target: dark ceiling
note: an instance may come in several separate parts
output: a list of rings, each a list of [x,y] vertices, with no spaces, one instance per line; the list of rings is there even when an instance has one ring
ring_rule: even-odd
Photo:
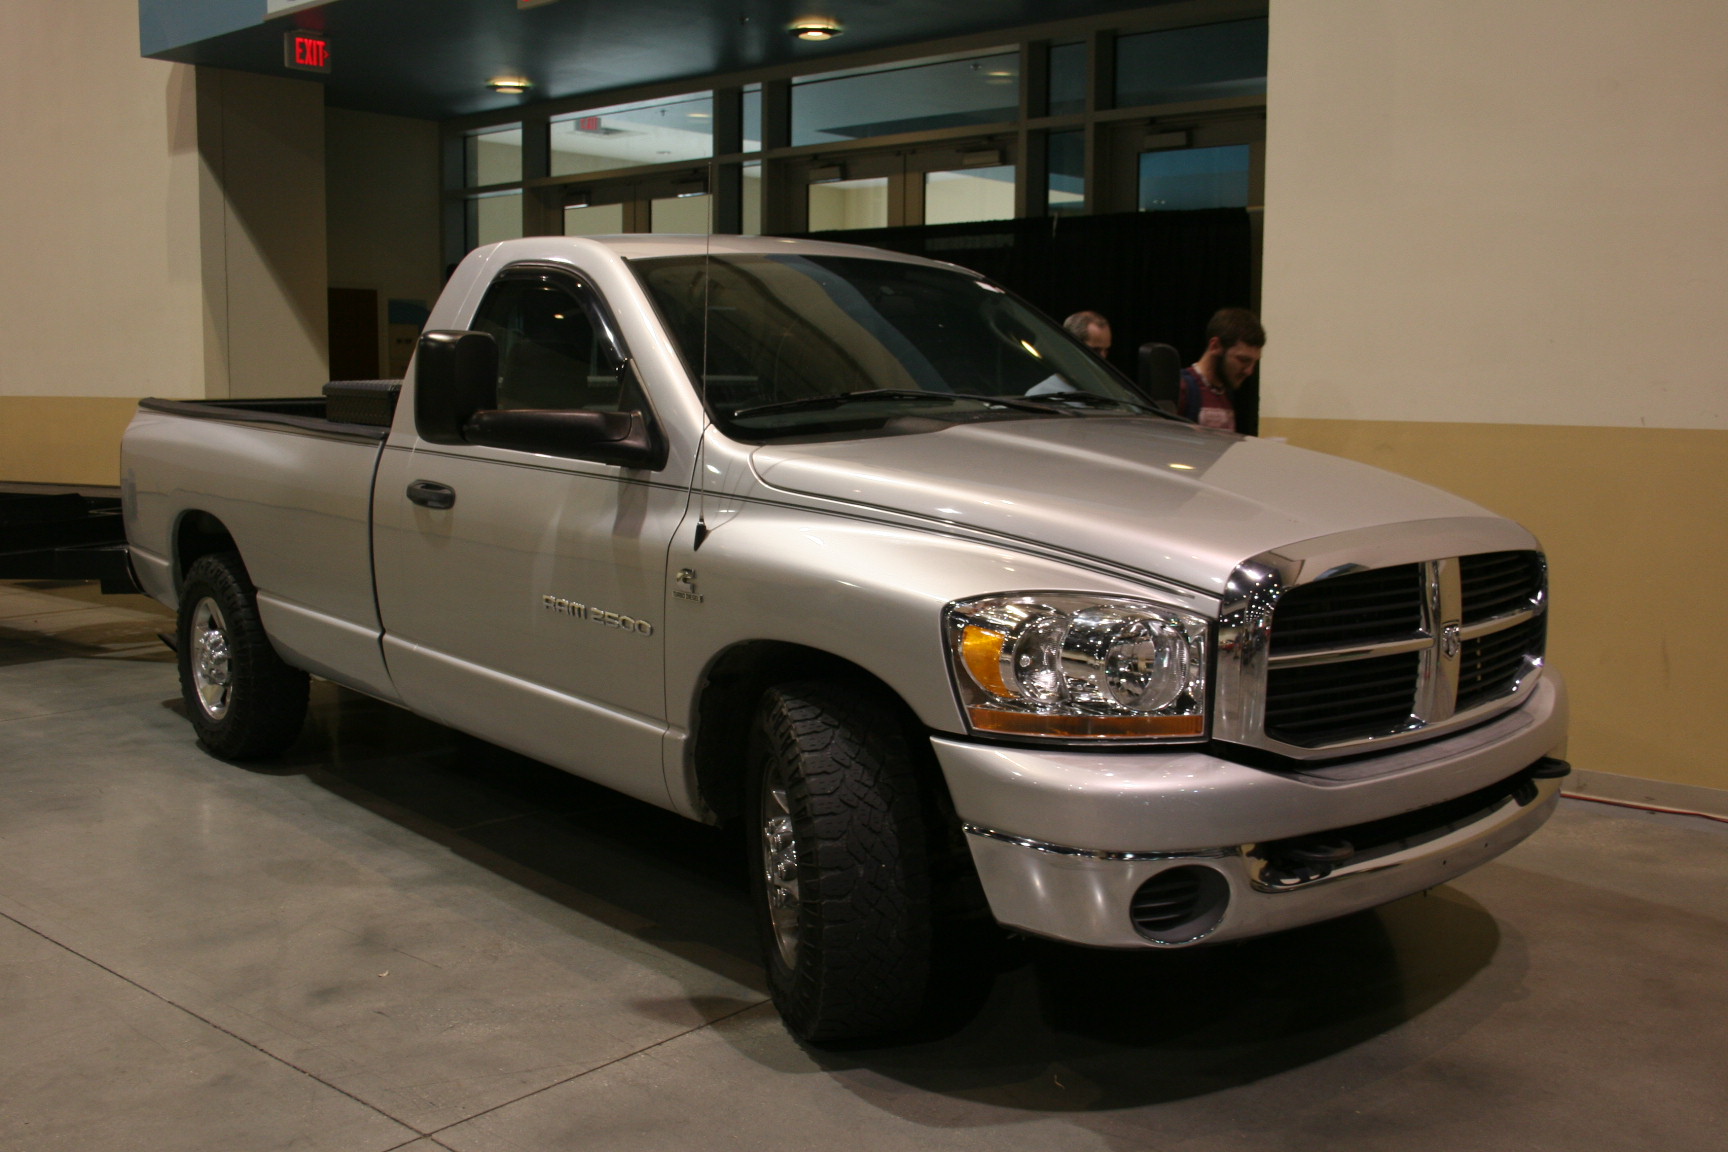
[[[627,87],[789,64],[1047,22],[1159,6],[1159,1],[1085,0],[739,0],[554,0],[520,11],[516,0],[336,0],[324,5],[150,53],[154,58],[318,80],[327,86],[328,104],[435,120]],[[326,76],[291,70],[283,65],[283,34],[297,26],[322,28],[329,39],[333,70]],[[825,43],[798,42],[784,30],[793,19],[813,13],[833,15],[844,22],[845,35]],[[485,87],[488,78],[521,73],[535,84],[527,97],[499,96]],[[141,0],[145,20],[164,3],[218,7],[233,25],[231,0]],[[160,27],[146,24],[146,44]]]

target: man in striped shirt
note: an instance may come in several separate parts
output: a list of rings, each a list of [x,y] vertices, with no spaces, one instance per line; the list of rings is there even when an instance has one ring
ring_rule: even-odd
[[[1266,339],[1264,329],[1253,312],[1242,308],[1224,308],[1214,314],[1207,327],[1207,347],[1202,357],[1181,372],[1178,411],[1202,426],[1232,431],[1237,429],[1235,402],[1237,392],[1256,370]]]

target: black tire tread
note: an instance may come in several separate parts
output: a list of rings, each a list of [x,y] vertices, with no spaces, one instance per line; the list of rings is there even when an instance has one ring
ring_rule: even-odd
[[[256,592],[238,553],[216,553],[199,557],[191,566],[182,585],[177,626],[179,672],[185,709],[201,743],[213,754],[225,760],[244,761],[278,755],[295,742],[305,722],[310,683],[307,673],[286,664],[272,646],[257,610]],[[195,605],[207,594],[219,605],[226,626],[232,670],[232,692],[228,713],[219,721],[212,721],[199,702],[191,672],[191,621]]]
[[[765,941],[771,990],[788,1027],[806,1041],[819,1044],[884,1036],[913,1026],[924,1004],[931,973],[932,911],[928,842],[931,829],[918,776],[897,715],[869,693],[825,681],[779,685],[767,691],[757,723],[766,754],[782,756],[793,768],[788,790],[799,839],[799,878],[804,907],[797,970],[787,970],[769,932]]]

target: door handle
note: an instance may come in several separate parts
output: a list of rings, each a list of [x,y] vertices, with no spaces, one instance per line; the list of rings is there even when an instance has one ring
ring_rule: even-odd
[[[454,506],[456,498],[454,490],[446,485],[424,480],[416,480],[409,484],[406,491],[407,497],[413,503],[433,509],[448,509]]]

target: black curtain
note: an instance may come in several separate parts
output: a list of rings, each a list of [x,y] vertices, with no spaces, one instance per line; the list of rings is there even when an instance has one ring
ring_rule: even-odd
[[[1006,286],[1057,320],[1084,309],[1096,310],[1110,320],[1114,338],[1109,360],[1132,379],[1137,375],[1137,348],[1146,342],[1174,345],[1187,365],[1204,351],[1206,322],[1220,307],[1249,305],[1252,238],[1247,211],[1239,208],[1042,218],[807,234],[812,238],[868,245],[954,263],[974,270]],[[1251,433],[1257,430],[1257,378],[1238,398],[1238,430]]]

